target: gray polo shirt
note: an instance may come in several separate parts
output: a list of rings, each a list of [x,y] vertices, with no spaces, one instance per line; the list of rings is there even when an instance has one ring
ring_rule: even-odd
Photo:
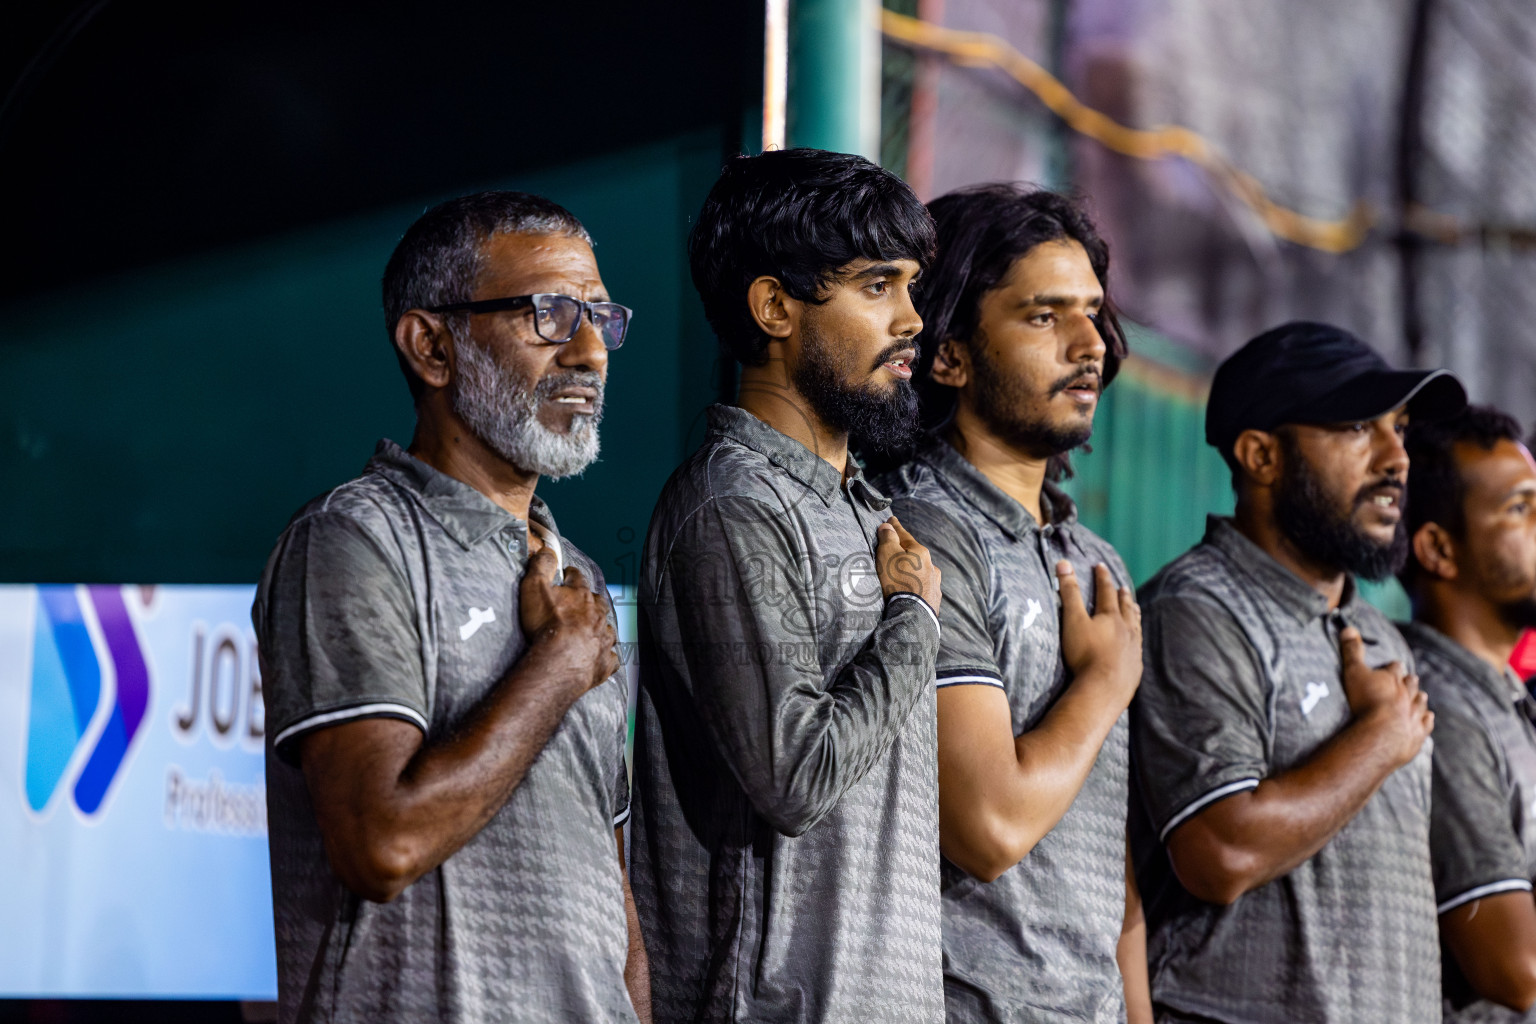
[[[813,452],[738,408],[711,407],[706,441],[667,482],[646,538],[640,590],[641,685],[637,708],[631,877],[650,957],[656,1021],[937,1022],[943,1018],[940,942],[934,665],[940,630],[932,609],[915,594],[884,600],[873,557],[877,526],[888,517],[888,503],[854,467],[846,481]]]
[[[1438,910],[1441,914],[1485,896],[1514,891],[1530,894],[1536,873],[1536,730],[1532,718],[1536,703],[1510,669],[1499,672],[1456,642],[1423,623],[1411,623],[1401,627],[1415,655],[1422,685],[1436,714],[1431,845]],[[1536,1011],[1523,1015],[1477,997],[1449,954],[1443,959],[1446,1020],[1466,1024],[1536,1021]]]
[[[1228,519],[1212,517],[1203,542],[1171,563],[1143,588],[1145,672],[1132,709],[1131,744],[1140,801],[1133,801],[1131,827],[1134,855],[1146,911],[1153,1000],[1174,1020],[1293,1024],[1297,1022],[1427,1024],[1440,1018],[1439,951],[1429,849],[1431,742],[1407,765],[1390,775],[1357,815],[1315,855],[1288,874],[1221,907],[1196,900],[1178,883],[1162,843],[1176,826],[1215,801],[1258,786],[1260,780],[1301,766],[1350,722],[1337,637],[1346,624],[1359,629],[1373,667],[1397,660],[1412,668],[1412,657],[1399,633],[1349,585],[1338,611],[1329,613],[1326,600],[1237,531]]]
[[[945,859],[942,866],[945,991],[949,1022],[1054,1022],[1066,1019],[1101,1022],[1124,1021],[1123,982],[1115,955],[1124,917],[1124,874],[1128,788],[1127,715],[1120,716],[1077,797],[1060,821],[1023,860],[990,883],[982,883]],[[1079,523],[1071,499],[1048,483],[1041,497],[1050,522],[1043,526],[947,443],[931,440],[910,463],[880,480],[904,526],[928,547],[943,573],[942,638],[936,671],[938,687],[973,685],[1000,687],[1006,695],[1015,736],[1035,728],[1072,680],[1061,654],[1060,601],[1054,566],[1064,558],[1074,565],[1090,610],[1094,601],[1093,567],[1105,563],[1121,586],[1131,579],[1113,548]]]
[[[393,717],[421,728],[428,744],[453,734],[525,651],[517,597],[527,558],[527,526],[464,483],[444,475],[384,440],[362,475],[308,504],[292,519],[267,563],[253,609],[267,710],[267,778],[280,1020],[341,1022],[634,1021],[623,974],[628,948],[627,921],[613,829],[627,816],[625,685],[617,675],[577,699],[504,807],[464,846],[386,905],[364,901],[343,886],[330,869],[303,775],[295,763],[297,738],[314,729],[368,717]],[[605,594],[597,567],[560,538],[547,509],[535,498],[529,516],[547,543]]]

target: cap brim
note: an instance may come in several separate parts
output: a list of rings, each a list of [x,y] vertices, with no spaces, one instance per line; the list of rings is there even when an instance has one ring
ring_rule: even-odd
[[[1289,421],[1300,423],[1324,424],[1373,419],[1405,405],[1411,417],[1423,420],[1434,420],[1456,415],[1467,406],[1467,395],[1460,381],[1446,369],[1430,370],[1393,370],[1373,371],[1359,376],[1320,398],[1305,409],[1297,410],[1286,416]]]

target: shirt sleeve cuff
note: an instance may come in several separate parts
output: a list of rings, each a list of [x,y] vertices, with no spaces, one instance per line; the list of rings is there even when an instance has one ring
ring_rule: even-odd
[[[991,686],[1001,689],[1006,689],[1004,682],[997,676],[989,673],[981,672],[971,669],[956,669],[946,671],[941,669],[936,675],[936,688],[960,685],[982,685]]]
[[[1244,778],[1218,786],[1190,802],[1171,817],[1159,832],[1159,841],[1164,843],[1173,829],[1206,807],[1230,795],[1257,788],[1260,782],[1259,778]]]
[[[911,600],[919,604],[928,614],[932,618],[936,631],[942,634],[940,623],[937,613],[927,601],[919,595],[912,592],[903,591],[890,594],[886,601],[887,609],[898,600]]]
[[[401,703],[387,702],[372,702],[343,708],[325,710],[308,715],[279,731],[273,741],[274,748],[280,752],[294,739],[310,731],[339,724],[348,721],[369,718],[394,718],[408,721],[418,726],[424,733],[428,731],[428,724],[424,716],[417,710]]]
[[[1437,914],[1442,914],[1470,902],[1495,894],[1511,891],[1532,891],[1532,882],[1527,878],[1510,878],[1477,886],[1447,900],[1437,904]]]

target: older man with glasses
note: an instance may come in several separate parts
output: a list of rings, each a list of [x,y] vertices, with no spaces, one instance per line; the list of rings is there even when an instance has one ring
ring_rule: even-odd
[[[267,564],[253,610],[267,701],[269,819],[281,1021],[632,1021],[649,1018],[648,970],[621,858],[628,808],[626,687],[617,673],[614,620],[597,567],[563,538],[534,490],[540,477],[578,474],[595,459],[609,352],[623,343],[631,311],[608,300],[586,230],[569,212],[535,195],[489,191],[431,209],[407,231],[384,272],[385,321],[416,404],[416,431],[408,450],[383,440],[363,474],[303,507],[288,526]]]

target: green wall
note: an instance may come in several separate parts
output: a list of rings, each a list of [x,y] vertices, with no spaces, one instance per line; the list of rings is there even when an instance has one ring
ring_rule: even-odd
[[[254,582],[275,538],[298,505],[360,471],[379,436],[408,442],[413,420],[409,397],[382,325],[378,284],[384,263],[402,231],[437,195],[421,202],[25,300],[0,310],[0,582]],[[689,283],[684,245],[689,222],[721,165],[719,137],[689,136],[498,182],[468,183],[462,191],[499,185],[542,192],[572,209],[593,231],[601,270],[613,297],[637,310],[629,341],[612,359],[603,458],[580,479],[541,485],[564,531],[596,558],[613,583],[630,583],[655,495],[684,452],[702,437],[702,410],[715,397],[720,376],[714,342]]]

